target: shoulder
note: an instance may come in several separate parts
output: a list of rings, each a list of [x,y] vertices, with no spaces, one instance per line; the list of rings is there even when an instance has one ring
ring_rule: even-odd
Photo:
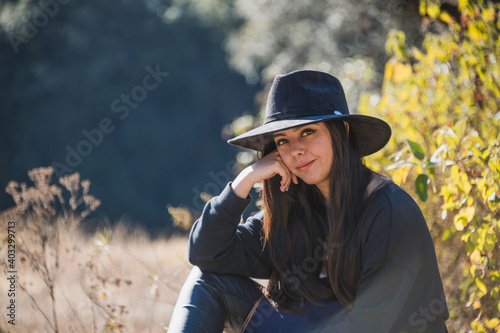
[[[423,227],[427,228],[424,217],[419,206],[410,195],[394,183],[390,182],[376,191],[367,199],[365,210],[365,215],[368,231],[374,227],[381,226],[385,228],[389,228],[392,232],[402,233],[402,234],[410,232],[415,229],[419,229]]]
[[[418,260],[419,255],[425,252],[425,248],[433,248],[432,240],[424,217],[418,205],[410,195],[394,183],[390,182],[382,188],[373,193],[371,197],[367,201],[365,212],[365,218],[363,232],[363,255],[372,259],[375,264],[384,262],[389,259],[399,262],[402,264]],[[424,251],[419,254],[416,247],[424,247]]]
[[[393,237],[391,244],[396,243],[394,237],[398,237],[399,242],[404,242],[405,238],[409,238],[409,240],[416,240],[415,238],[426,236],[429,232],[424,216],[420,208],[414,199],[406,192],[398,186],[391,182],[384,188],[379,200],[386,203],[385,209],[389,210],[391,218],[390,225],[391,236]]]
[[[414,199],[405,191],[397,185],[391,181],[388,181],[385,185],[374,191],[367,201],[367,210],[377,210],[377,208],[392,209],[396,211],[400,210],[403,212],[408,209],[421,211]]]

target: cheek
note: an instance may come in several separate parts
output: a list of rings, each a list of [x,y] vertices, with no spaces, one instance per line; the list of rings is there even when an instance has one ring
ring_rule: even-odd
[[[293,172],[293,169],[292,158],[288,156],[282,156],[282,161],[286,168]]]
[[[325,170],[327,173],[328,174],[330,173],[333,166],[333,154],[330,154],[326,160]]]
[[[293,157],[283,149],[279,149],[278,151],[281,158],[281,160],[287,169],[291,170],[293,169]]]
[[[324,164],[324,165],[328,172],[329,172],[333,164],[334,158],[331,143],[328,143],[324,145],[323,153],[321,155],[323,156]]]

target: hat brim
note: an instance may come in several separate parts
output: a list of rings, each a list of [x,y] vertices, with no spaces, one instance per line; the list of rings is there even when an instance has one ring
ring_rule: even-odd
[[[342,120],[349,123],[351,131],[356,139],[361,156],[367,156],[376,152],[384,147],[391,137],[391,128],[386,122],[378,118],[357,114],[347,114],[337,115],[333,114],[331,115],[311,116],[289,119],[278,120],[264,124],[227,141],[229,144],[244,148],[255,150],[262,150],[266,144],[273,140],[272,135],[273,133],[314,123],[331,120]]]

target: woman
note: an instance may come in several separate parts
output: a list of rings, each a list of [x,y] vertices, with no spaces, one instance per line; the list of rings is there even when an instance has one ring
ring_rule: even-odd
[[[447,332],[445,324],[448,313],[434,248],[424,217],[412,198],[393,183],[384,179],[363,165],[362,158],[379,150],[389,141],[391,129],[383,120],[367,116],[350,114],[340,82],[330,74],[314,71],[297,71],[276,77],[269,93],[264,124],[229,141],[233,145],[261,151],[262,159],[242,171],[219,195],[208,202],[200,218],[192,228],[189,244],[189,261],[195,265],[181,292],[172,316],[168,332],[221,332],[225,325],[234,331],[257,332]],[[240,217],[250,201],[249,193],[253,185],[262,181],[264,209],[240,225]],[[266,289],[250,278],[270,279]]]

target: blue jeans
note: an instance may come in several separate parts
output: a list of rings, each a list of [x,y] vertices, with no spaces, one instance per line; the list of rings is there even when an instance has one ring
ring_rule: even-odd
[[[268,300],[263,297],[263,287],[252,279],[241,276],[203,272],[195,265],[182,288],[173,312],[168,331],[170,333],[188,332],[215,333],[221,332],[225,329],[229,329],[233,332],[239,332],[247,320],[244,333],[283,333],[310,332],[323,322],[334,315],[339,319],[343,318],[347,313],[346,309],[337,301],[318,301],[314,303],[306,302],[302,304],[297,301],[294,305],[306,310],[306,315],[295,313],[285,313],[273,307]]]
[[[235,275],[216,274],[202,271],[196,265],[192,270],[182,288],[172,315],[168,330],[169,333],[190,332],[217,333],[229,328],[234,332],[239,332],[247,316],[257,300],[263,296],[263,287],[252,279]]]

